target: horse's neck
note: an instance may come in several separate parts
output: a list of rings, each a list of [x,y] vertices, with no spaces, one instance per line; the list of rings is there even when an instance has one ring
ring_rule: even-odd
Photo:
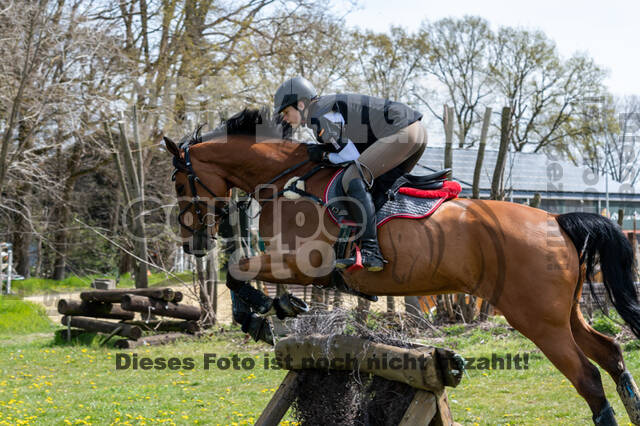
[[[245,137],[227,137],[226,142],[218,141],[206,142],[201,145],[194,146],[198,151],[198,158],[218,173],[222,172],[226,180],[245,191],[251,192],[261,184],[265,184],[282,172],[303,160],[305,156],[297,147],[290,142],[264,141],[255,142],[253,138]]]

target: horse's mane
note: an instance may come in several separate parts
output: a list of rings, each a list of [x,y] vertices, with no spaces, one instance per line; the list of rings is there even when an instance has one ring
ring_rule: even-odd
[[[189,146],[213,139],[218,137],[232,135],[241,135],[254,136],[257,138],[277,138],[291,140],[292,130],[290,125],[282,120],[279,115],[273,116],[268,108],[254,109],[246,108],[223,122],[210,132],[203,134],[201,132],[203,125],[201,125],[195,130],[183,138],[180,142],[181,147]]]

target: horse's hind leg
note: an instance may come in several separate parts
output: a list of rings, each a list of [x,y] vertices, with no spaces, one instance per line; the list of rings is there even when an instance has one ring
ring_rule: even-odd
[[[559,309],[549,309],[549,305],[545,304],[526,305],[509,303],[511,304],[500,304],[496,307],[501,310],[511,325],[536,344],[557,369],[561,371],[573,385],[577,391],[586,401],[592,411],[594,423],[598,425],[613,425],[617,424],[611,407],[606,398],[602,384],[599,370],[590,361],[574,340],[568,316],[563,318]],[[567,299],[567,308],[571,307],[571,299]],[[539,318],[533,322],[531,318]]]
[[[568,326],[556,327],[545,330],[544,334],[532,339],[547,357],[571,382],[580,395],[586,400],[593,414],[593,420],[596,425],[613,425],[617,424],[611,408],[606,398],[602,384],[600,373],[597,367],[592,364],[576,343]]]
[[[600,333],[587,324],[579,308],[579,303],[575,302],[572,308],[571,315],[571,327],[574,338],[576,342],[587,356],[601,366],[613,379],[617,386],[617,390],[624,404],[626,410],[630,418],[634,425],[640,425],[640,401],[638,389],[630,373],[626,370],[620,346],[611,338]]]

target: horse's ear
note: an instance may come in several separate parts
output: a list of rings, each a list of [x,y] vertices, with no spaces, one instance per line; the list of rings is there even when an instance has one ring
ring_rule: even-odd
[[[175,143],[169,138],[163,135],[163,139],[165,143],[166,148],[173,156],[178,157],[180,156],[179,149]]]

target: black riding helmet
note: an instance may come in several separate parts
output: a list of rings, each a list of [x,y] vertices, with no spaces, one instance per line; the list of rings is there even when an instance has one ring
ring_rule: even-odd
[[[318,96],[316,90],[310,81],[309,81],[303,77],[298,76],[285,81],[277,90],[274,96],[274,110],[276,114],[278,114],[287,107],[293,105],[297,105],[297,102],[301,100],[312,100]]]

